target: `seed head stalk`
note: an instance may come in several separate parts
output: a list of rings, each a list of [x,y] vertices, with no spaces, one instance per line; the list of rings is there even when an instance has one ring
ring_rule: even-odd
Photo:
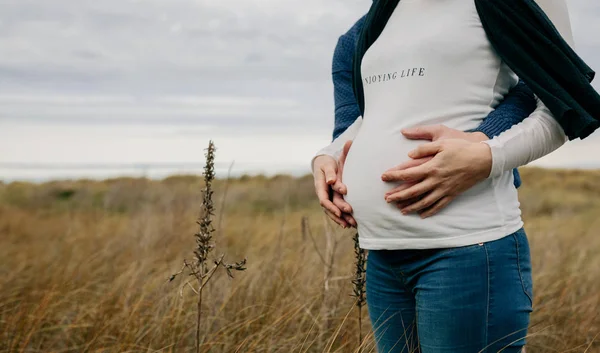
[[[353,287],[353,296],[355,299],[355,305],[357,308],[357,312],[359,331],[359,349],[361,349],[363,340],[362,329],[362,309],[366,302],[366,251],[359,246],[359,235],[357,232],[353,238],[354,242],[355,258],[355,275],[352,281]]]
[[[170,281],[172,281],[180,274],[186,271],[197,280],[197,288],[194,288],[191,284],[187,283],[197,295],[197,317],[195,338],[196,346],[196,352],[200,353],[201,342],[202,302],[204,288],[220,267],[224,268],[230,278],[234,278],[232,271],[245,271],[246,259],[232,264],[224,263],[224,255],[220,255],[217,259],[213,260],[213,264],[209,269],[209,257],[211,253],[215,248],[213,234],[215,230],[213,226],[213,220],[215,213],[215,208],[213,200],[213,182],[215,178],[215,155],[216,147],[211,140],[205,154],[206,162],[203,173],[205,186],[201,193],[203,194],[200,214],[196,222],[199,227],[198,232],[194,234],[195,241],[194,258],[192,262],[185,261],[182,270],[178,273],[171,276]]]

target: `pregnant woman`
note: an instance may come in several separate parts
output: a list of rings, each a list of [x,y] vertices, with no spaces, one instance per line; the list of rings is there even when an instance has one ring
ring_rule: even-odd
[[[491,13],[490,7],[518,5],[532,13],[537,22],[522,21],[530,33],[535,33],[536,26],[544,29],[542,39],[555,54],[575,57],[543,13],[531,0],[510,1],[422,0],[380,1],[375,2],[366,19],[355,59],[355,91],[363,115],[330,145],[319,152],[313,162],[339,157],[347,141],[352,141],[341,177],[334,189],[343,193],[357,225],[361,247],[369,250],[367,273],[367,300],[379,352],[519,352],[523,347],[532,308],[531,273],[528,242],[523,229],[512,169],[548,154],[565,143],[568,138],[586,137],[597,124],[588,120],[587,106],[597,113],[600,108],[598,95],[578,77],[562,81],[558,70],[541,70],[536,66],[555,68],[547,52],[536,57],[544,61],[528,63],[505,46],[492,42],[498,38],[482,20],[494,21],[499,15],[480,16]],[[538,97],[536,110],[521,123],[484,143],[450,139],[424,145],[403,135],[418,136],[414,127],[442,124],[449,128],[464,131],[476,128],[518,81],[516,71],[531,86]],[[545,0],[540,2],[568,42],[572,41],[564,0]],[[576,73],[577,65],[572,63],[558,68]],[[571,99],[578,91],[586,102]],[[439,212],[432,217],[426,217],[432,207]],[[516,37],[513,26],[506,29]]]

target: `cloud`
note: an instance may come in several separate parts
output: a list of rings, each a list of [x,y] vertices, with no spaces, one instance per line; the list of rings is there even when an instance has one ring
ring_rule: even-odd
[[[3,8],[0,41],[4,54],[0,60],[0,69],[8,80],[2,88],[7,90],[9,84],[17,84],[27,80],[29,84],[41,84],[44,89],[48,80],[59,85],[54,88],[70,89],[77,77],[98,89],[109,89],[120,84],[125,89],[140,93],[188,91],[196,86],[231,87],[231,83],[265,81],[322,81],[327,79],[328,62],[335,39],[355,16],[349,16],[353,11],[357,15],[367,8],[365,2],[339,0],[327,2],[312,0],[302,2],[286,0],[276,1],[240,0],[227,2],[180,0],[166,2],[157,0],[139,1],[107,0],[103,1],[58,0],[51,2],[24,0],[11,2]]]
[[[267,152],[266,145],[279,150],[294,148],[294,160],[285,162],[303,165],[317,147],[328,142],[332,126],[333,98],[330,77],[332,51],[340,34],[349,28],[370,6],[371,0],[102,0],[14,0],[3,3],[0,23],[0,161],[48,161],[83,158],[86,162],[121,158],[117,150],[129,147],[127,160],[148,160],[154,158],[166,158],[182,147],[177,138],[199,146],[212,136],[221,137],[228,145],[224,149],[228,158],[235,159],[235,150],[251,162]],[[569,0],[577,50],[592,67],[600,70],[600,2],[593,0]],[[121,139],[109,156],[103,155],[107,149],[85,144],[106,144],[112,137]],[[129,145],[125,133],[145,135],[143,143]],[[159,154],[150,141],[164,141],[159,145],[167,152]],[[563,155],[547,159],[559,164],[567,161]],[[41,151],[36,144],[41,139],[48,143]],[[35,147],[15,149],[14,143]],[[595,142],[585,148],[598,148],[600,142]],[[273,158],[286,158],[284,153],[276,153]],[[260,139],[253,148],[252,135]],[[76,150],[89,151],[84,156]],[[47,141],[49,133],[56,137]]]

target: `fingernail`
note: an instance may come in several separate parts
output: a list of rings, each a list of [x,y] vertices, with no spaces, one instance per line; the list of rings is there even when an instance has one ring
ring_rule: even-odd
[[[390,178],[386,175],[383,175],[382,178],[383,181],[388,181],[389,179]]]

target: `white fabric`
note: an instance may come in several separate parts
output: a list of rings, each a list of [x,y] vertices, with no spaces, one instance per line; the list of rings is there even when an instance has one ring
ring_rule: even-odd
[[[547,154],[562,144],[566,139],[562,130],[543,105],[538,103],[538,109],[522,123],[489,142],[492,152],[493,166],[490,178],[481,182],[455,199],[451,204],[435,216],[424,220],[417,215],[402,215],[398,209],[384,200],[384,194],[399,184],[382,182],[381,175],[386,170],[408,160],[407,153],[422,143],[404,138],[400,132],[402,128],[420,125],[442,124],[460,130],[476,128],[517,82],[517,77],[497,56],[486,37],[473,1],[455,0],[403,0],[399,4],[379,38],[363,57],[362,72],[365,97],[365,119],[358,119],[350,128],[330,145],[317,153],[338,157],[346,140],[354,140],[344,168],[343,181],[349,189],[346,199],[354,209],[354,217],[357,221],[361,247],[368,249],[410,249],[455,247],[495,240],[517,231],[522,225],[518,200],[511,169]],[[543,0],[542,8],[547,9],[550,2],[555,4],[558,0]]]
[[[492,156],[493,162],[490,177],[497,177],[501,175],[505,172],[527,164],[552,152],[564,144],[568,139],[563,130],[546,106],[536,97],[538,108],[527,118],[522,122],[514,126],[491,140],[483,142],[489,145],[492,151]]]

